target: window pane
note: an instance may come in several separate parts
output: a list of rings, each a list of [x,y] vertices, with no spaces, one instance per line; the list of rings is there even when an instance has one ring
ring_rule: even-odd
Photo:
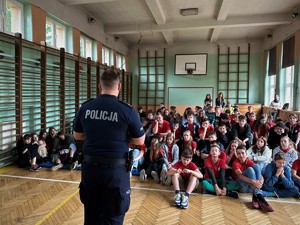
[[[65,38],[66,29],[65,27],[58,24],[56,26],[56,47],[59,48],[65,48],[65,42],[66,36]]]
[[[122,58],[120,57],[123,57],[119,54],[117,54],[116,59],[117,63],[116,61],[116,66],[117,68],[121,68],[122,64]]]
[[[46,41],[47,45],[49,45],[54,47],[54,24],[52,22],[47,20],[46,23]]]
[[[22,33],[22,10],[23,10],[22,6],[11,1],[6,1],[6,7],[5,24],[5,28],[6,32],[18,33]]]
[[[122,56],[122,69],[126,70],[126,57],[124,56]]]
[[[85,57],[85,51],[84,40],[81,36],[80,41],[80,55],[81,57]]]
[[[84,57],[91,57],[92,59],[92,41],[88,39],[87,38],[85,43],[86,51],[86,56]]]
[[[104,53],[103,62],[105,65],[105,62],[108,66],[109,64],[109,49],[108,48],[104,48]]]

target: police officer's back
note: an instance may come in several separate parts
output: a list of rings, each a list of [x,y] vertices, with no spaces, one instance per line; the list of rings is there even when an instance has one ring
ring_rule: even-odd
[[[82,105],[76,116],[74,123],[74,137],[78,140],[85,140],[83,148],[83,153],[84,157],[82,165],[82,181],[80,187],[80,194],[81,200],[85,207],[85,224],[122,224],[125,214],[129,208],[130,196],[130,184],[129,173],[126,169],[126,162],[128,155],[128,134],[131,138],[133,143],[141,146],[144,142],[144,131],[139,119],[137,112],[129,105],[118,100],[117,97],[121,87],[118,74],[111,70],[106,70],[101,76],[99,87],[102,95]]]

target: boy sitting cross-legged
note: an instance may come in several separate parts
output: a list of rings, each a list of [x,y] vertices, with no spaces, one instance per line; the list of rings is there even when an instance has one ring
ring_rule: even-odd
[[[239,197],[238,193],[235,191],[239,189],[239,188],[238,184],[234,181],[226,181],[225,179],[225,175],[226,163],[224,159],[219,159],[220,153],[220,147],[216,144],[212,144],[210,150],[210,157],[207,158],[204,163],[205,169],[206,171],[202,185],[204,192],[210,194],[214,194],[218,196],[226,196],[230,197],[237,198]]]
[[[188,206],[188,202],[190,193],[196,188],[199,183],[198,178],[203,178],[203,176],[196,165],[192,162],[191,163],[193,154],[189,150],[185,149],[182,153],[181,156],[181,160],[176,163],[166,174],[172,176],[172,180],[173,186],[175,190],[175,205],[180,207],[183,208],[187,208]],[[179,190],[183,190],[183,186],[187,186],[185,193],[186,194],[181,194]]]

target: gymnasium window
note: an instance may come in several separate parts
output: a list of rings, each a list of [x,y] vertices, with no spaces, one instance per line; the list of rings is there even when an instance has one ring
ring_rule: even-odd
[[[117,53],[116,58],[116,62],[117,60],[116,64],[117,68],[124,69],[124,70],[126,69],[125,60],[125,56],[124,56],[121,54]]]
[[[294,66],[290,66],[290,67],[285,68],[285,96],[283,104],[284,103],[289,103],[289,108],[292,109],[293,109],[293,101],[294,77]]]
[[[13,0],[7,0],[2,2],[2,8],[6,10],[2,10],[3,13],[4,11],[4,16],[1,23],[1,31],[2,31],[9,34],[20,33],[24,36],[24,9],[23,4],[17,1]]]
[[[104,46],[103,45],[102,52],[102,61],[104,65],[105,63],[109,66],[113,65],[113,54],[112,50]]]
[[[92,60],[93,58],[93,43],[92,39],[91,39],[84,35],[81,35],[80,40],[80,56],[84,58],[91,57]]]
[[[61,48],[66,48],[66,26],[52,19],[48,18],[46,18],[46,41],[47,45],[58,49]]]
[[[272,75],[272,76],[267,77],[269,78],[269,101],[267,103],[268,106],[274,98],[276,89],[276,75]]]

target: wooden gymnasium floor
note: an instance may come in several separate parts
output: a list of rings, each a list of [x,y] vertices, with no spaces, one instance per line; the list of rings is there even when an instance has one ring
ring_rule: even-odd
[[[126,215],[124,224],[160,224],[164,225],[173,224],[252,224],[283,224],[287,225],[294,224],[300,224],[300,201],[292,198],[286,199],[279,199],[269,198],[268,200],[276,211],[272,213],[266,213],[259,210],[255,210],[251,208],[251,198],[250,194],[241,194],[239,199],[233,199],[225,197],[218,197],[207,195],[202,195],[199,191],[191,195],[189,203],[189,208],[185,210],[177,208],[173,206],[173,199],[174,193],[172,187],[167,187],[154,183],[151,178],[144,183],[140,183],[137,176],[132,176],[132,185],[131,206],[129,211]],[[7,225],[17,224],[28,225],[47,225],[78,225],[83,224],[83,207],[80,201],[78,193],[78,186],[80,178],[80,171],[76,171],[60,170],[52,173],[49,168],[43,168],[38,172],[32,172],[28,170],[17,168],[13,166],[0,168],[0,196],[1,200],[0,211],[0,225]]]

